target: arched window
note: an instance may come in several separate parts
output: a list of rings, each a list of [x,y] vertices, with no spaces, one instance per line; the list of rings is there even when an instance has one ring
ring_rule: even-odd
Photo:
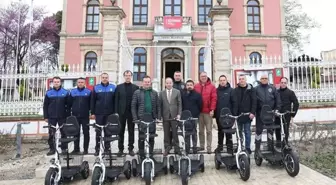
[[[182,0],[164,0],[164,16],[182,16]]]
[[[134,0],[133,5],[133,25],[147,25],[148,15],[148,0]]]
[[[247,3],[247,20],[248,32],[251,33],[261,33],[260,9],[260,5],[258,1],[256,0],[249,0]]]
[[[99,21],[100,17],[99,6],[99,1],[97,0],[89,0],[87,4],[86,21],[86,32],[98,32],[99,28]]]
[[[88,52],[85,56],[85,60],[84,71],[94,71],[96,70],[97,60],[97,55],[96,53],[91,51],[92,52]]]
[[[249,56],[250,60],[250,64],[261,64],[262,62],[262,55],[258,52],[252,52]]]
[[[143,48],[135,48],[134,54],[134,58],[133,77],[133,81],[138,81],[142,80],[142,78],[146,75],[147,57],[147,53],[145,49]]]
[[[208,17],[208,14],[212,6],[212,0],[198,0],[198,24],[201,25],[207,25],[207,22],[211,22],[211,18]]]
[[[204,71],[204,55],[203,57],[204,53],[204,49],[205,51],[204,47],[200,49],[199,52],[198,56],[199,68],[199,73]]]

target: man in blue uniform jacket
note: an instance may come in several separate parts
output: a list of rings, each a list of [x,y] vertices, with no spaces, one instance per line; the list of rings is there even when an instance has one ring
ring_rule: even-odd
[[[84,154],[88,154],[88,149],[90,137],[89,130],[89,120],[91,95],[91,91],[89,89],[85,88],[85,78],[79,78],[77,81],[77,88],[71,90],[69,98],[69,106],[71,109],[72,116],[74,116],[77,118],[78,124],[82,126],[84,137],[84,142],[83,146],[84,150]],[[79,153],[80,151],[79,145],[80,139],[80,133],[78,133],[77,140],[75,141],[73,154]]]
[[[54,77],[53,80],[53,88],[47,91],[44,99],[43,112],[44,118],[46,122],[50,125],[56,126],[56,125],[60,126],[65,123],[66,119],[66,118],[70,113],[69,114],[68,100],[69,92],[63,88],[62,89],[61,82],[61,78],[59,77]],[[48,155],[53,155],[55,152],[57,148],[55,147],[54,140],[54,136],[56,129],[54,128],[49,128],[49,137],[48,142],[50,150],[47,154]],[[66,146],[63,142],[61,145],[62,153],[65,153],[66,147]],[[60,129],[61,133],[61,137],[64,138],[64,136],[63,129]]]
[[[95,86],[91,96],[91,110],[92,118],[95,119],[97,124],[102,125],[106,125],[108,116],[114,113],[114,95],[116,87],[114,84],[110,84],[109,81],[109,77],[107,73],[102,73],[101,78],[101,84],[99,84]],[[97,156],[99,153],[100,146],[99,144],[101,133],[100,129],[96,129],[96,138],[95,155]],[[110,142],[105,142],[105,152],[111,151],[110,150]],[[104,136],[109,137],[109,135],[106,135],[106,131]]]

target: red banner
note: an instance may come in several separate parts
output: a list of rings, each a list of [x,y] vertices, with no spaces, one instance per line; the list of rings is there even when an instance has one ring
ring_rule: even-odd
[[[163,19],[163,24],[165,29],[180,29],[182,27],[183,19],[181,16],[164,16]]]

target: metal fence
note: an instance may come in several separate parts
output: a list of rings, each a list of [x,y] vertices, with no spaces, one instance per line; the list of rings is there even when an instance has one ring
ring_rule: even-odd
[[[294,90],[300,102],[327,102],[336,101],[336,60],[328,59],[327,57],[322,60],[303,55],[304,56],[289,58],[283,58],[279,56],[254,58],[238,57],[232,59],[232,77],[237,79],[239,74],[243,73],[247,75],[248,80],[256,86],[259,82],[261,75],[266,74],[268,75],[271,83],[283,76],[289,78],[289,87]]]
[[[305,56],[289,59],[284,59],[280,57],[264,57],[258,58],[234,57],[231,62],[232,79],[236,78],[236,83],[238,75],[242,73],[247,74],[248,82],[257,85],[262,74],[268,74],[271,82],[273,82],[284,76],[290,80],[289,87],[294,90],[300,102],[329,102],[336,101],[336,60],[328,60],[328,58],[320,60]],[[21,69],[19,73],[12,69],[0,69],[0,116],[31,115],[35,115],[42,112],[43,99],[47,89],[51,87],[50,81],[53,76],[59,76],[64,80],[62,85],[66,88],[72,88],[76,86],[76,79],[79,77],[99,77],[101,67],[97,66],[93,69],[79,65],[63,65],[58,69],[54,69],[45,66],[27,69]],[[96,82],[101,80],[96,78]]]

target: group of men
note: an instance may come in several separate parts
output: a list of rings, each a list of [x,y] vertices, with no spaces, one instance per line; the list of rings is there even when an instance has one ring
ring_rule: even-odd
[[[182,74],[178,71],[174,73],[174,79],[166,78],[164,91],[158,92],[151,88],[151,78],[147,76],[143,77],[141,87],[131,83],[132,71],[124,71],[125,82],[118,85],[111,84],[107,73],[101,74],[101,82],[91,91],[85,87],[85,78],[79,78],[77,82],[77,88],[67,91],[61,87],[61,80],[58,76],[53,78],[53,88],[47,91],[44,102],[44,119],[51,125],[63,124],[68,116],[72,115],[76,117],[83,130],[84,138],[83,148],[84,154],[88,154],[89,139],[89,123],[90,117],[95,120],[97,124],[103,125],[107,123],[107,117],[112,114],[117,113],[120,119],[121,129],[118,146],[119,150],[118,154],[122,155],[124,151],[124,136],[126,125],[128,129],[128,147],[129,155],[134,156],[134,121],[142,119],[144,114],[151,114],[153,119],[163,121],[164,139],[164,155],[168,155],[169,151],[174,148],[175,154],[180,152],[177,130],[177,122],[173,119],[179,119],[183,110],[189,110],[193,117],[198,119],[194,128],[195,134],[188,136],[187,141],[192,140],[192,148],[190,142],[186,142],[188,153],[191,147],[194,154],[204,149],[206,140],[206,151],[211,154],[213,117],[216,119],[218,130],[218,145],[215,151],[219,152],[223,150],[224,135],[228,152],[233,151],[232,134],[224,134],[220,121],[220,112],[222,108],[229,108],[234,116],[243,113],[251,113],[247,116],[243,116],[238,119],[238,125],[241,137],[245,136],[245,148],[251,154],[251,122],[256,116],[256,152],[260,151],[261,136],[263,129],[263,125],[261,117],[261,110],[264,105],[268,105],[273,109],[280,112],[290,111],[294,113],[285,116],[287,126],[285,131],[287,140],[290,120],[297,112],[299,104],[294,92],[287,88],[288,78],[282,77],[279,90],[268,83],[268,75],[262,75],[260,79],[261,83],[256,88],[246,82],[246,76],[240,74],[237,88],[232,88],[225,75],[219,76],[219,85],[216,89],[206,72],[201,72],[199,84],[189,80],[182,82]],[[49,129],[49,142],[50,150],[47,155],[55,154],[55,148],[53,142],[53,135],[56,129]],[[95,155],[98,155],[100,131],[96,129],[96,138]],[[144,156],[144,140],[139,138],[139,155]],[[75,142],[74,153],[80,153],[79,139]],[[153,153],[154,143],[154,137],[149,140],[150,148],[150,153]],[[279,142],[281,136],[281,130],[276,129],[276,138]],[[197,137],[196,124],[199,128],[199,147],[197,147]],[[106,142],[105,147],[106,152],[110,150],[110,143]],[[61,145],[62,152],[66,151],[66,145]],[[270,132],[268,139],[273,137],[274,133]],[[276,119],[276,124],[280,124],[280,120]],[[62,137],[65,136],[61,128]],[[139,131],[139,135],[144,134]]]

